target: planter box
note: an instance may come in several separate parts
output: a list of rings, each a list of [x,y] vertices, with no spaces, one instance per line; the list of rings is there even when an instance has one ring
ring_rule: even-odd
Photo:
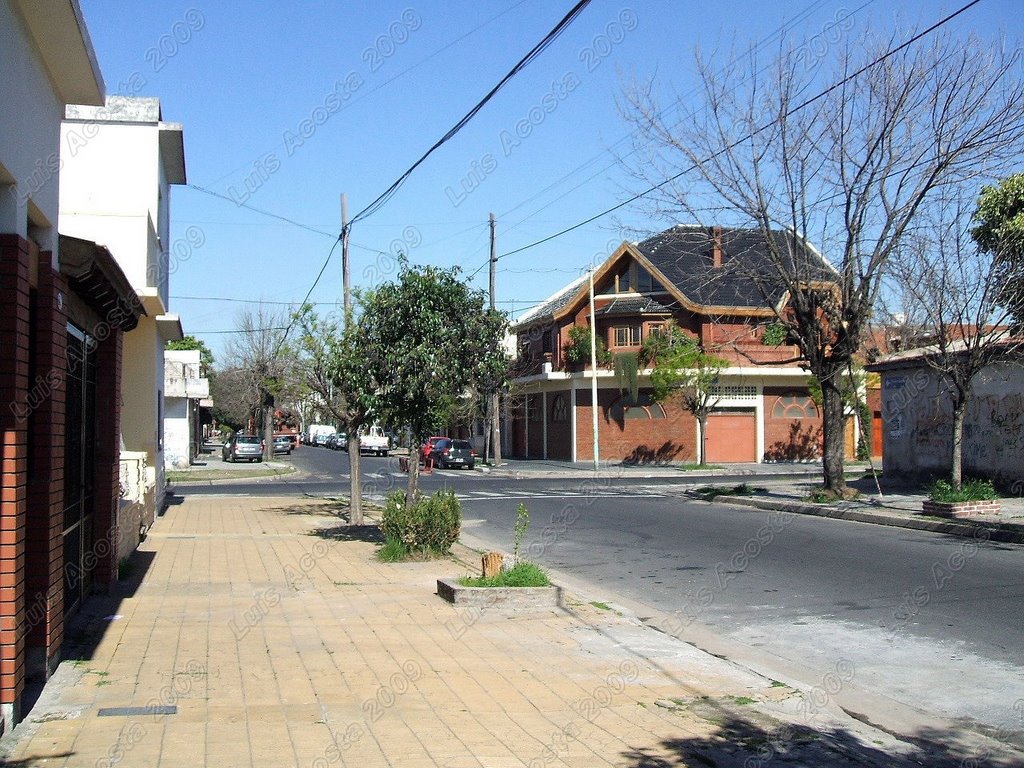
[[[957,502],[939,502],[926,499],[923,503],[923,514],[951,518],[970,517],[985,514],[998,514],[1001,510],[1001,504],[999,500],[988,500]]]
[[[510,608],[518,610],[529,609],[545,609],[563,606],[562,588],[557,586],[539,587],[472,587],[460,585],[456,580],[437,579],[437,595],[456,606]]]

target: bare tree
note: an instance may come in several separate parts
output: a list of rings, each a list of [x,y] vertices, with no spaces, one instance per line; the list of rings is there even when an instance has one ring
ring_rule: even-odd
[[[662,109],[650,84],[629,87],[622,111],[636,129],[638,152],[623,161],[638,179],[657,187],[650,196],[656,212],[674,218],[759,229],[767,257],[749,264],[737,255],[733,269],[744,270],[800,348],[799,360],[822,382],[825,489],[839,495],[846,491],[843,469],[845,412],[839,380],[863,341],[887,262],[914,226],[921,206],[936,192],[967,185],[974,189],[1018,159],[1024,133],[1024,84],[1019,77],[1019,50],[933,32],[910,45],[864,33],[838,50],[827,81],[823,69],[808,71],[798,49],[783,49],[768,66],[761,66],[755,52],[720,69],[697,53],[697,72],[703,92],[697,109],[678,101],[683,118]],[[807,241],[816,242],[831,265],[824,265]],[[776,305],[781,288],[787,301]]]
[[[239,385],[257,417],[256,421],[261,425],[264,437],[264,457],[269,460],[273,455],[274,409],[279,399],[294,395],[297,385],[295,356],[287,345],[285,337],[286,322],[280,314],[260,305],[254,310],[245,310],[237,318],[237,334],[228,341],[226,355],[229,367],[237,372]]]
[[[981,250],[972,235],[973,207],[958,196],[929,207],[922,219],[930,226],[919,228],[892,259],[891,273],[904,302],[901,307],[904,325],[915,330],[918,339],[926,343],[920,350],[922,360],[935,371],[946,388],[952,409],[950,475],[951,483],[957,491],[962,487],[964,421],[975,383],[990,365],[1019,360],[1024,350],[1024,339],[1010,335],[1015,305],[999,300],[1004,295],[1002,264],[995,255]]]

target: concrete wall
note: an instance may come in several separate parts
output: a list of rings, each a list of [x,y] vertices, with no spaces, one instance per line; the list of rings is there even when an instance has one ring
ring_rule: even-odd
[[[925,367],[907,368],[882,372],[882,411],[884,422],[884,454],[883,465],[885,473],[914,479],[949,475],[952,450],[952,408],[947,385],[931,370]],[[992,366],[976,379],[974,394],[968,406],[965,419],[963,453],[965,475],[991,477],[1012,486],[1024,481],[1024,388],[1024,368],[1018,365]]]
[[[29,238],[29,218],[34,219],[32,237],[42,249],[52,251],[55,267],[57,254],[56,229],[58,213],[58,183],[60,127],[64,106],[44,66],[43,62],[21,17],[7,0],[0,0],[0,141],[0,231]]]

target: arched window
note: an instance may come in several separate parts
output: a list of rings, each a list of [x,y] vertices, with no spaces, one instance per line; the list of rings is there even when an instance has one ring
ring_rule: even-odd
[[[772,418],[789,419],[811,419],[818,418],[818,409],[811,397],[801,394],[791,393],[778,397],[772,411]]]

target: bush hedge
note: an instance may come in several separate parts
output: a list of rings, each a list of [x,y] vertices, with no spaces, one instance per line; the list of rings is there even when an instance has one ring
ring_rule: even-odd
[[[406,492],[398,490],[388,497],[381,519],[381,531],[388,542],[400,542],[408,552],[447,554],[460,534],[462,513],[461,504],[454,492],[447,490],[439,491],[429,498],[417,497],[412,505],[407,505]]]

